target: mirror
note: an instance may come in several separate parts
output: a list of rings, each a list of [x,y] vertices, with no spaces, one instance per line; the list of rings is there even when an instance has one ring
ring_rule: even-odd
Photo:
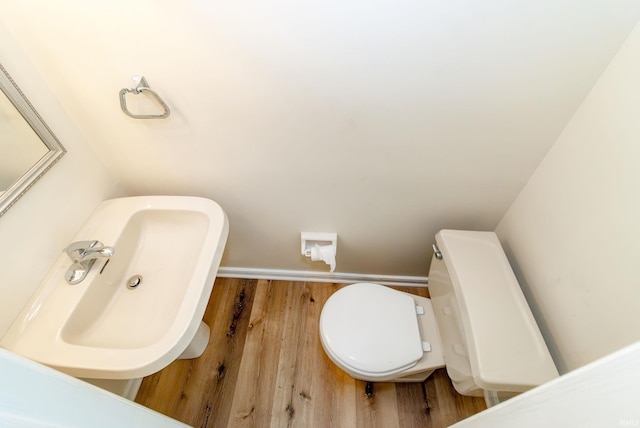
[[[4,214],[11,206],[65,154],[66,150],[46,124],[1,64],[0,65],[0,89],[4,96],[0,95],[0,217]]]

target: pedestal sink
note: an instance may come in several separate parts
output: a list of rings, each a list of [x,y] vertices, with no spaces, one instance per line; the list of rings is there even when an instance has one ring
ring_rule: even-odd
[[[111,379],[128,379],[144,377],[162,369],[186,351],[193,358],[202,351],[208,340],[208,329],[202,320],[220,262],[228,234],[228,220],[220,206],[211,200],[193,197],[145,196],[109,200],[102,203],[77,234],[73,241],[98,240],[115,249],[113,257],[97,261],[84,280],[74,285],[67,283],[64,276],[71,262],[66,254],[62,254],[0,343],[3,348],[80,378]]]

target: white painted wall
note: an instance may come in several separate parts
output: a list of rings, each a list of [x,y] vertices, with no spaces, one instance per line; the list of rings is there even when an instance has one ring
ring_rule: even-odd
[[[0,385],[0,426],[7,428],[85,427],[103,428],[122,427],[153,428],[188,427],[187,425],[94,386],[4,350],[0,348],[0,371],[2,378]]]
[[[640,392],[640,341],[603,358],[597,360],[543,385],[453,425],[454,428],[514,428],[561,428],[570,427],[591,428],[614,427],[640,427],[640,408],[637,403]]]
[[[54,262],[100,201],[115,195],[116,182],[86,142],[86,138],[79,131],[42,77],[26,57],[4,25],[0,21],[0,60],[62,143],[68,148],[68,153],[4,215],[0,219],[0,337],[4,334]]]
[[[130,194],[190,194],[216,199],[230,215],[231,230],[223,266],[283,269],[329,269],[323,264],[313,264],[299,255],[300,231],[338,232],[339,236],[337,271],[367,274],[426,275],[433,234],[443,227],[493,230],[640,16],[640,3],[634,0],[454,1],[425,0],[378,1],[334,0],[313,3],[282,0],[237,2],[148,0],[96,2],[27,0],[0,3],[0,20],[4,21],[97,153]],[[166,121],[134,121],[120,112],[117,93],[131,84],[132,74],[142,74],[172,108],[172,116]]]
[[[640,324],[638,316],[640,295],[640,163],[640,26],[636,28],[571,120],[502,221],[496,231],[507,249],[514,264],[560,370],[564,371],[573,369],[640,339]]]

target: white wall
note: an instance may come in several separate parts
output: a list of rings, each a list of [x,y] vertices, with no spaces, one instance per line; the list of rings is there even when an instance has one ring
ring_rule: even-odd
[[[513,264],[517,265],[520,277],[560,369],[564,371],[573,369],[640,339],[639,305],[640,297],[640,164],[640,26],[636,28],[571,120],[502,221],[496,231],[509,251]]]
[[[614,353],[571,372],[554,380],[453,425],[452,428],[474,428],[478,427],[497,428],[536,428],[540,427],[551,428],[577,427],[584,428],[621,427],[640,427],[640,408],[637,403],[640,392],[640,341]]]
[[[426,276],[433,234],[442,227],[493,230],[520,190],[640,16],[640,3],[634,0],[458,1],[382,1],[330,0],[311,4],[290,0],[231,2],[195,0],[184,2],[149,0],[96,2],[26,0],[0,3],[0,16],[98,154],[130,194],[191,194],[217,200],[229,214],[231,229],[223,266],[264,268],[329,270],[324,264],[312,264],[298,254],[300,231],[338,232],[339,236],[337,272]],[[125,117],[118,105],[118,90],[130,86],[132,74],[142,74],[172,108],[172,116],[166,121],[138,121]]]
[[[99,202],[113,195],[117,183],[86,143],[86,139],[78,130],[43,79],[26,57],[4,25],[0,21],[0,60],[5,67],[69,152],[5,214],[0,219],[0,336],[3,335],[62,251]]]
[[[188,426],[128,400],[107,392],[99,388],[47,367],[0,349],[0,371],[2,378],[0,385],[0,426],[5,427],[22,428],[53,427],[82,427],[107,428],[116,427],[157,428],[187,428]]]

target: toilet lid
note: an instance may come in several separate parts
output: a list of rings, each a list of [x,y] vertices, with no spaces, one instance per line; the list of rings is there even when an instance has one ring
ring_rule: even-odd
[[[335,358],[352,370],[366,374],[386,376],[401,372],[413,366],[423,356],[423,352],[414,300],[410,295],[380,285],[368,283],[359,283],[340,289],[329,298],[323,308],[320,321],[320,331],[325,349]]]

